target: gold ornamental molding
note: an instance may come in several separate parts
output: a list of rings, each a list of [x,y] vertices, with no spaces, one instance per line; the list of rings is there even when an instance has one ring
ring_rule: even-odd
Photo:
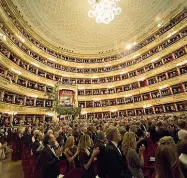
[[[168,34],[171,32],[176,31],[176,32],[179,31],[185,27],[187,23],[187,18],[181,22],[176,25],[176,26],[169,30],[160,37],[153,42],[144,47],[137,51],[127,56],[113,61],[105,62],[104,63],[105,65],[109,64],[111,65],[115,65],[125,62],[123,61],[128,61],[133,59],[133,55],[134,56],[137,54],[141,54],[156,46],[158,44],[162,42],[167,39]],[[37,47],[34,45],[25,37],[25,45],[40,55],[46,58],[53,58],[55,59],[57,64],[60,64],[68,67],[69,66],[73,67],[78,64],[80,67],[85,68],[97,68],[101,67],[101,64],[95,63],[89,64],[91,63],[85,63],[87,64],[81,63],[69,62],[55,57],[50,55]],[[11,29],[14,34],[21,34],[21,33],[15,26],[7,16],[2,8],[0,8],[1,15],[2,14],[5,21],[6,25],[8,25],[9,29]]]
[[[110,77],[115,75],[119,75],[122,72],[124,72],[124,69],[108,72],[102,73],[84,74],[80,73],[76,73],[66,72],[55,69],[43,64],[44,63],[39,62],[31,57],[21,50],[8,38],[7,39],[5,42],[6,45],[13,51],[23,60],[28,62],[29,63],[33,63],[39,66],[37,67],[39,68],[46,71],[47,72],[49,71],[54,74],[64,76],[64,75],[68,75],[71,78],[92,78],[93,76],[101,78],[102,77]],[[186,45],[187,41],[187,36],[165,49],[149,58],[146,59],[137,64],[134,65],[127,68],[125,68],[125,71],[129,72],[130,71],[140,68],[146,65],[151,63],[151,60],[159,57],[160,58],[172,52],[181,47]],[[141,75],[146,75],[144,74],[143,74]]]
[[[32,94],[33,96],[33,94],[38,96],[38,98],[45,99],[49,99],[47,98],[49,97],[45,96],[44,92],[28,88],[24,87],[14,83],[12,83],[3,78],[0,77],[0,88],[4,89],[4,90],[19,94],[24,95],[26,96],[30,94],[30,95]]]
[[[186,93],[181,93],[176,95],[168,96],[164,97],[160,99],[160,98],[147,101],[145,101],[133,103],[126,104],[113,106],[101,107],[84,108],[83,107],[81,113],[86,113],[103,112],[108,112],[116,110],[117,111],[121,110],[134,109],[139,108],[143,108],[143,106],[150,105],[152,106],[157,105],[162,105],[164,104],[177,102],[184,101],[187,97],[187,93],[185,92]]]
[[[112,82],[100,84],[79,84],[75,85],[79,88],[92,89],[108,88],[110,86],[114,86],[112,87],[119,86],[128,84],[139,81],[138,80],[138,79],[143,78],[148,78],[169,70],[175,68],[177,64],[182,62],[186,61],[186,55],[185,55],[173,61],[153,70],[135,77],[119,81]],[[49,84],[56,84],[56,81],[51,80],[41,77],[30,72],[28,72],[11,61],[5,57],[0,54],[0,64],[2,64],[4,66],[9,69],[13,68],[21,72],[23,77],[29,79],[38,83],[38,82],[46,85]]]
[[[121,98],[125,96],[123,95],[129,95],[133,96],[142,94],[151,92],[159,89],[160,86],[168,86],[168,87],[179,84],[185,82],[187,82],[187,74],[185,74],[180,76],[172,78],[156,83],[149,86],[142,87],[140,88],[127,91],[110,94],[94,95],[85,95],[83,96],[79,95],[78,98],[79,101],[90,101],[95,99],[98,98],[101,100],[105,100],[112,99]]]
[[[0,112],[4,113],[13,112],[17,112],[19,114],[44,114],[48,113],[48,110],[46,108],[30,107],[22,106],[14,104],[9,104],[0,102]]]
[[[12,2],[13,1],[6,0],[6,4],[11,10],[15,16],[19,21],[27,30],[28,31],[34,36],[35,36],[38,41],[42,41],[42,43],[54,50],[69,56],[74,56],[76,57],[80,55],[76,53],[71,54],[73,53],[66,52],[58,49],[57,47],[46,41],[33,31],[29,26],[24,20],[18,12],[18,11]],[[180,4],[175,5],[175,7],[171,9],[169,9],[169,5],[167,5],[171,3],[168,3],[164,6],[168,7],[168,10],[165,10],[165,12],[162,22],[166,23],[172,19],[172,17],[173,17],[181,11],[186,3],[185,2]],[[145,31],[148,33],[138,34],[140,35],[135,37],[139,40],[136,41],[141,41],[150,35],[150,31],[152,33],[156,31],[158,29],[155,27],[151,28],[150,26],[148,31]],[[93,56],[94,55],[88,54],[80,54],[81,57],[90,57],[88,58],[94,57],[96,56],[97,57],[102,55],[98,55],[97,54]],[[32,20],[32,15],[27,10],[28,18],[29,16]],[[109,53],[105,54],[103,54],[103,56],[113,55],[115,54]],[[18,3],[20,6],[24,6],[24,4],[21,0],[20,3],[20,4]],[[158,11],[157,7],[154,11]],[[169,10],[171,11],[169,14]],[[138,29],[139,31],[141,30],[139,29]],[[122,49],[121,51],[123,51]],[[113,53],[115,53],[114,51]]]

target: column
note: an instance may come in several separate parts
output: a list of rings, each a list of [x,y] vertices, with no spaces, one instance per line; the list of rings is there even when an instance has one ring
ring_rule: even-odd
[[[174,105],[176,112],[178,111],[177,104],[175,102]]]
[[[34,98],[34,106],[36,106],[36,98]]]
[[[184,47],[186,54],[187,52],[187,46]]]
[[[6,79],[8,72],[8,70],[5,70],[4,75]]]
[[[36,120],[36,116],[34,114],[33,118],[33,122],[34,124]]]
[[[166,80],[169,79],[168,73],[166,72],[165,71],[166,76]]]
[[[4,91],[1,92],[0,101],[3,101],[4,95]]]
[[[136,115],[137,117],[136,109],[133,109],[135,117]]]
[[[10,123],[12,123],[14,118],[14,113],[10,115]]]
[[[182,75],[181,74],[179,67],[181,66],[178,66],[177,69],[178,75]]]
[[[162,107],[165,114],[166,111],[165,106],[163,104]]]
[[[44,101],[43,106],[44,108],[46,105],[46,100],[44,98],[43,103]]]
[[[16,94],[14,94],[13,97],[13,103],[15,103]]]
[[[169,87],[169,89],[172,96],[173,94],[173,92],[171,87]]]
[[[17,58],[17,65],[20,65],[20,60],[21,59]]]
[[[153,114],[157,114],[155,112],[155,108],[156,107],[152,106]]]
[[[15,77],[15,82],[17,85],[17,83],[19,76],[17,74]]]
[[[24,98],[23,105],[26,106],[26,97],[27,99],[26,95]]]

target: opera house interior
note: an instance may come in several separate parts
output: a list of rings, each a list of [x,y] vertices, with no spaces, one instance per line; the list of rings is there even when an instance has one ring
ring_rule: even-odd
[[[0,178],[153,178],[187,178],[187,0],[181,0],[0,0]]]

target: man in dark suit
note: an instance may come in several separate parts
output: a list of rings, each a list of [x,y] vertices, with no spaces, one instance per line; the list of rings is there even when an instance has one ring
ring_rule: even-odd
[[[40,165],[41,163],[42,169],[42,177],[45,178],[57,178],[57,177],[59,174],[59,168],[58,164],[60,161],[60,152],[55,152],[54,147],[56,142],[55,138],[53,134],[47,134],[49,135],[45,135],[44,140],[44,147],[41,152],[40,154],[39,161]]]
[[[24,133],[23,136],[22,141],[25,146],[30,147],[31,147],[32,143],[32,135],[33,137],[32,133],[32,129],[29,127],[27,128],[26,128]]]
[[[61,133],[60,131],[59,135],[61,138],[62,140],[63,138],[63,143],[65,144],[67,140],[67,134],[66,136],[67,131],[67,127],[65,126],[64,125],[61,129]]]
[[[93,126],[92,129],[92,139],[94,142],[95,144],[97,140],[98,139],[97,130],[95,126]]]
[[[39,154],[38,148],[41,146],[40,141],[42,137],[42,136],[39,130],[35,130],[34,133],[34,141],[32,145],[32,152],[35,158],[37,158]]]
[[[99,178],[106,178],[106,174],[105,161],[105,142],[104,144],[105,140],[105,136],[103,132],[99,132],[98,135],[98,139],[95,145],[95,149],[96,148],[98,147],[100,151],[98,155],[97,156],[98,170],[98,174]]]
[[[112,127],[108,128],[106,136],[109,142],[108,143],[106,146],[105,153],[106,169],[108,176],[108,178],[126,178],[130,177],[130,172],[129,172],[127,167],[125,166],[125,162],[124,157],[122,154],[122,153],[118,147],[118,144],[121,139],[121,136],[118,129],[115,127]]]

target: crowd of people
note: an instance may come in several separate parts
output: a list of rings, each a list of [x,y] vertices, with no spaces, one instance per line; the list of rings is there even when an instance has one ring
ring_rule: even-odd
[[[28,127],[18,127],[10,130],[10,132],[1,137],[2,150],[4,143],[12,144],[13,153],[11,158],[15,161],[23,158],[25,148],[29,149],[32,156],[29,158],[35,160],[35,171],[40,170],[40,177],[44,178],[55,178],[62,173],[67,175],[77,168],[81,169],[82,178],[93,178],[97,176],[100,178],[128,178],[133,177],[140,178],[147,177],[170,178],[185,178],[187,175],[187,119],[186,115],[174,116],[165,116],[139,117],[130,117],[122,119],[82,119],[74,120],[70,119],[57,122],[42,123],[36,126],[32,125]],[[62,171],[65,167],[67,171]]]

